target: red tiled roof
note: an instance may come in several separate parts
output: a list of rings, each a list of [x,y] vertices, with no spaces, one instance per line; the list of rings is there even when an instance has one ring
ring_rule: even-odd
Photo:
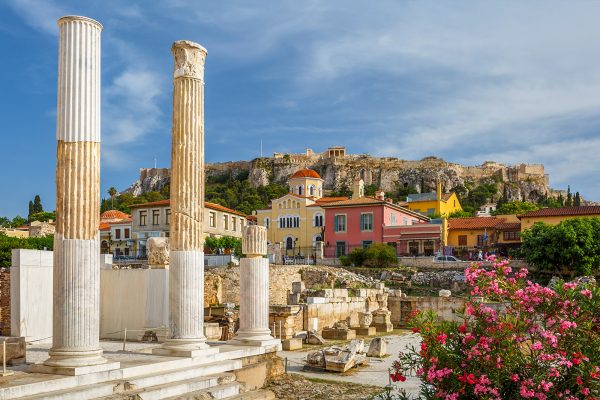
[[[125,219],[130,218],[130,215],[125,213],[118,210],[108,210],[101,214],[100,219]]]
[[[600,206],[572,206],[574,207],[550,208],[545,208],[538,210],[528,212],[517,216],[518,218],[537,217],[562,216],[573,216],[596,215],[600,215]]]
[[[318,204],[326,204],[341,201],[348,200],[348,197],[323,197],[316,200],[317,205]]]
[[[127,219],[120,221],[116,222],[112,222],[108,224],[110,225],[115,225],[126,224],[130,224],[132,223],[132,219]]]
[[[302,169],[297,171],[290,177],[293,178],[306,178],[304,177],[312,178],[321,179],[320,175],[315,171],[311,169]]]
[[[205,207],[216,210],[238,215],[247,218],[247,215],[237,211],[218,204],[213,203],[204,201]],[[170,199],[165,199],[167,200],[162,200],[154,202],[150,202],[141,204],[131,205],[130,208],[148,207],[157,206],[170,206]]]
[[[105,231],[110,230],[110,224],[105,222],[101,222],[99,225],[99,230],[101,231]]]
[[[496,226],[496,229],[503,230],[520,230],[521,228],[521,226],[520,222],[502,222]]]
[[[477,229],[494,228],[498,225],[504,223],[505,219],[501,218],[489,217],[470,217],[466,218],[452,218],[448,220],[450,230],[451,229]]]

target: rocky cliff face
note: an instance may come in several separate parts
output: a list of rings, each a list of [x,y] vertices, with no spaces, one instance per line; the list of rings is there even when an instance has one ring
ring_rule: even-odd
[[[548,176],[544,174],[544,166],[538,164],[532,165],[524,164],[509,166],[492,162],[486,162],[479,166],[465,166],[445,161],[435,157],[428,157],[419,161],[410,161],[393,158],[379,158],[366,155],[349,155],[342,157],[298,157],[258,158],[251,161],[226,162],[206,165],[206,180],[223,181],[230,177],[247,179],[255,187],[267,185],[271,182],[285,184],[290,175],[302,168],[311,168],[319,172],[324,181],[324,189],[338,190],[344,187],[352,188],[352,182],[359,178],[363,179],[366,185],[375,185],[387,192],[395,192],[402,188],[414,188],[420,192],[433,190],[436,186],[436,180],[440,179],[444,192],[459,187],[473,187],[485,183],[498,183],[498,198],[505,192],[509,200],[535,201],[547,194],[550,198],[559,194],[548,186]],[[136,195],[152,190],[160,190],[169,180],[167,169],[141,169],[139,180],[126,190]]]

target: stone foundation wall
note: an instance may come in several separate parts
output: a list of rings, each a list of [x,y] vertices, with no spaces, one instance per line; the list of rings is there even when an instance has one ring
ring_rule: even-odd
[[[413,312],[430,309],[434,311],[437,315],[439,320],[448,321],[458,321],[459,319],[456,313],[460,312],[464,309],[465,299],[456,297],[402,297],[390,296],[388,299],[388,308],[391,312],[391,321],[395,328],[405,327]]]
[[[10,336],[11,323],[10,322],[11,315],[10,310],[11,299],[10,298],[10,268],[1,268],[0,271],[0,335],[5,336]]]
[[[272,305],[286,305],[288,291],[291,291],[292,282],[301,281],[301,276],[299,272],[302,266],[294,266],[276,265],[270,264],[269,295],[269,303]],[[240,300],[240,266],[226,267],[213,268],[206,271],[205,276],[205,280],[214,279],[210,276],[219,276],[222,281],[222,293],[221,302],[239,304]]]

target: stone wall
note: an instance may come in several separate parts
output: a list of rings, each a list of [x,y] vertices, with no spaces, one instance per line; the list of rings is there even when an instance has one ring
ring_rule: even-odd
[[[432,309],[437,315],[439,320],[448,321],[459,321],[458,315],[455,313],[460,312],[464,309],[465,299],[456,297],[404,297],[390,296],[388,299],[388,308],[391,312],[391,321],[395,328],[405,327],[412,314],[418,310],[425,310]]]
[[[301,277],[299,272],[303,266],[297,266],[275,265],[270,265],[269,296],[270,305],[287,305],[287,293],[291,290],[292,282],[300,281]],[[222,282],[222,293],[221,302],[239,304],[240,300],[240,266],[234,266],[232,267],[226,267],[212,268],[206,271],[205,276],[207,280],[213,279],[212,276],[219,276]]]
[[[0,335],[5,336],[10,336],[11,323],[10,322],[11,315],[10,310],[10,268],[0,268]]]

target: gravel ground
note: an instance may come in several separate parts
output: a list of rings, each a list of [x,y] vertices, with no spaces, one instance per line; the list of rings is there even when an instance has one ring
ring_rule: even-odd
[[[358,383],[365,385],[370,385],[384,387],[389,384],[389,377],[388,370],[401,351],[405,351],[409,345],[418,347],[420,343],[420,335],[407,331],[403,331],[402,333],[385,336],[388,343],[387,349],[390,356],[381,359],[371,358],[368,366],[364,367],[354,368],[344,373],[340,373],[318,370],[308,369],[304,368],[306,356],[309,352],[315,351],[306,345],[301,351],[284,351],[277,353],[280,357],[288,359],[288,372],[300,374],[308,378],[321,379],[343,382]],[[404,389],[410,394],[418,394],[418,389],[421,381],[415,377],[408,377],[406,381],[402,383],[394,383],[394,386]],[[316,349],[324,346],[315,346]]]
[[[319,380],[309,380],[303,376],[295,373],[291,373],[272,380],[266,388],[275,393],[275,398],[279,400],[307,400],[311,399],[344,400],[348,399],[359,400],[370,400],[382,392],[382,387],[343,382]]]

